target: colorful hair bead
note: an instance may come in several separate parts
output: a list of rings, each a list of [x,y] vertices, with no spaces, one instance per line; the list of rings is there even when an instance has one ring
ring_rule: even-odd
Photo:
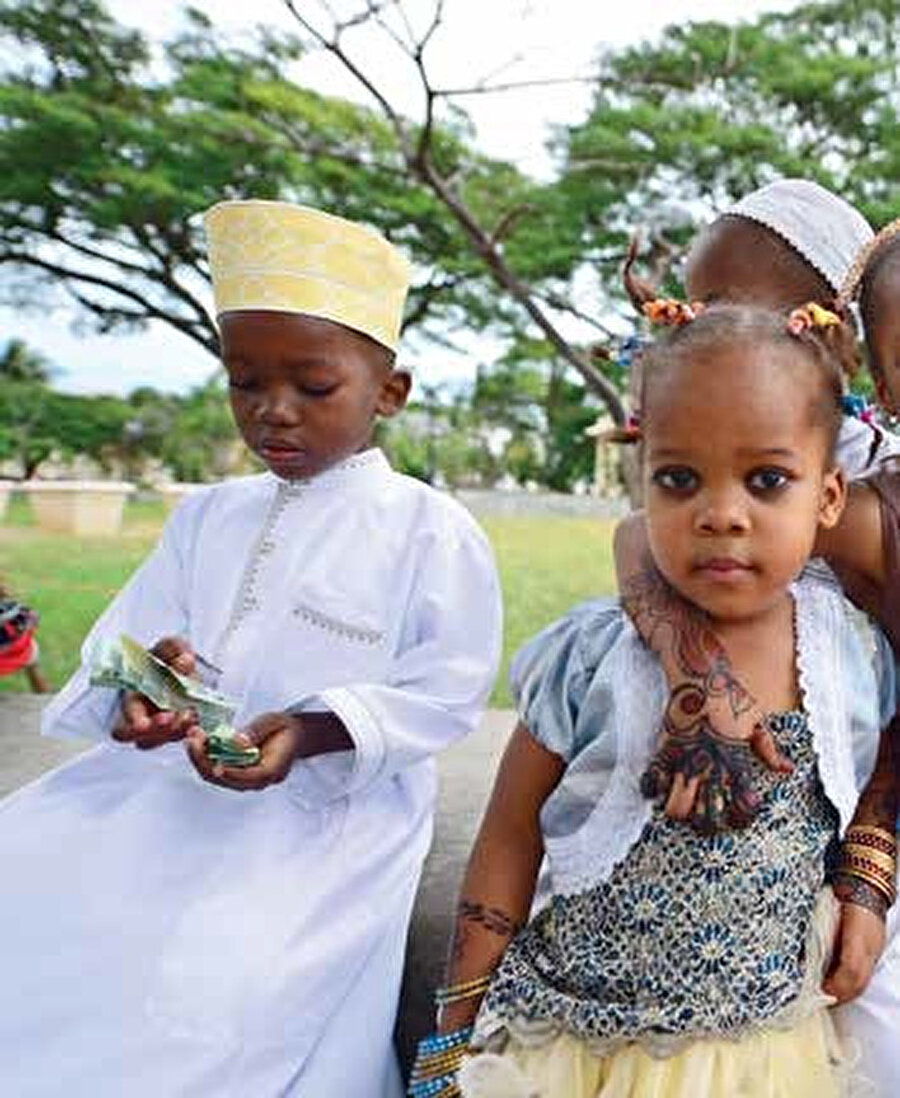
[[[788,331],[794,335],[800,335],[805,331],[838,327],[842,324],[841,318],[834,312],[814,302],[808,302],[806,305],[793,309],[789,315],[787,325]]]
[[[680,327],[692,321],[703,312],[705,307],[702,302],[695,302],[689,303],[676,300],[659,298],[645,303],[643,307],[644,314],[652,324],[674,327]]]

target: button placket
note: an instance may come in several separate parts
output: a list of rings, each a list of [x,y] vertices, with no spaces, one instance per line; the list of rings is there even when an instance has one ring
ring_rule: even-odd
[[[268,558],[272,556],[277,547],[276,529],[287,507],[303,495],[304,485],[296,483],[280,483],[265,520],[250,555],[239,584],[228,622],[216,651],[216,661],[222,666],[225,653],[231,641],[249,615],[260,609],[263,601],[260,587],[261,575]]]

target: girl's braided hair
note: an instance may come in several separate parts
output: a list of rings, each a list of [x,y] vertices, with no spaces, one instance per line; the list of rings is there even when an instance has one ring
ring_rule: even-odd
[[[641,408],[647,409],[646,396],[655,379],[678,359],[731,342],[802,349],[809,361],[815,366],[820,385],[811,406],[814,420],[826,426],[829,440],[829,453],[833,453],[843,417],[844,376],[848,369],[848,354],[856,355],[855,340],[847,323],[835,312],[813,303],[794,310],[788,315],[752,306],[718,305],[705,307],[668,301],[648,303],[644,311],[655,321],[671,328],[645,352]]]

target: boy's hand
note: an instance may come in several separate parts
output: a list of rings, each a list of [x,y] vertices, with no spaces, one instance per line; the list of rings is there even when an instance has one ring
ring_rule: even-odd
[[[840,902],[840,919],[836,936],[831,966],[823,985],[823,991],[841,1003],[854,999],[865,990],[884,948],[886,939],[886,902],[877,891],[862,881],[853,881],[846,878],[835,884],[835,892]]]
[[[183,739],[190,729],[196,726],[196,716],[192,709],[176,712],[160,710],[144,696],[135,692],[125,691],[122,696],[120,713],[111,731],[112,738],[120,742],[133,744],[137,749],[148,750],[176,740]],[[180,673],[190,675],[195,672],[196,662],[192,648],[183,638],[167,637],[160,640],[150,649],[151,653]]]
[[[245,767],[226,767],[209,759],[206,752],[206,735],[197,727],[192,728],[187,738],[187,752],[195,768],[202,777],[213,784],[239,791],[259,790],[283,781],[289,772],[297,756],[302,732],[300,717],[283,712],[270,712],[257,717],[237,735],[236,740],[244,746],[258,746],[262,756],[256,765]]]

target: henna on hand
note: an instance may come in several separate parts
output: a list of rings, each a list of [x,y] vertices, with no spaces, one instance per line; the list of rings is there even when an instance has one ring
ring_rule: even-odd
[[[642,779],[642,791],[648,798],[668,800],[666,810],[671,817],[684,819],[701,832],[710,833],[748,826],[758,813],[761,799],[752,786],[751,755],[755,755],[771,770],[784,773],[793,769],[788,759],[780,753],[768,727],[768,717],[733,673],[729,655],[704,613],[681,598],[649,561],[646,567],[623,583],[623,603],[643,640],[659,657],[672,691],[663,719],[659,746]],[[676,776],[679,780],[677,796],[669,800]]]
[[[729,828],[747,827],[757,815],[761,801],[752,784],[749,747],[747,741],[728,739],[718,734],[706,715],[707,696],[702,688],[685,683],[673,691],[664,716],[662,742],[641,778],[641,790],[644,796],[653,799],[668,799],[676,774],[687,780],[699,779],[699,786],[693,808],[687,818],[693,827],[704,833],[713,833]]]

